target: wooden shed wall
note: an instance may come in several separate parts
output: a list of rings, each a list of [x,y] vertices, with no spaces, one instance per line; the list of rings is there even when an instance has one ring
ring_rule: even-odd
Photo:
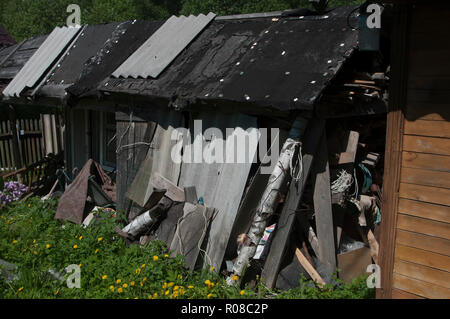
[[[383,290],[379,296],[397,298],[450,298],[450,62],[450,43],[445,34],[450,27],[450,4],[435,5],[423,4],[409,7],[405,62],[403,103],[400,104],[401,113],[391,112],[388,121],[388,147],[392,147],[390,166],[397,165],[400,169],[388,168],[385,174],[395,174],[384,179],[391,184],[385,188],[394,192],[384,195],[388,210],[384,213],[396,215],[387,217],[387,224],[382,225],[381,260]],[[386,242],[387,237],[394,241],[390,243]],[[402,89],[401,83],[394,88]],[[392,154],[397,151],[397,156]]]

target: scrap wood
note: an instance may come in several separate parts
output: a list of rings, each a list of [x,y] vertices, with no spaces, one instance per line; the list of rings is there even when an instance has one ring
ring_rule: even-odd
[[[151,175],[150,180],[151,184],[152,183],[155,188],[162,189],[166,189],[168,193],[164,194],[173,201],[178,202],[184,202],[185,200],[185,195],[183,190],[166,178],[164,177],[160,174],[156,172],[155,172]]]
[[[308,273],[313,280],[314,281],[320,286],[318,287],[322,287],[327,284],[325,282],[319,274],[314,268],[308,260],[303,254],[298,247],[295,252],[295,253],[298,260],[302,266]]]

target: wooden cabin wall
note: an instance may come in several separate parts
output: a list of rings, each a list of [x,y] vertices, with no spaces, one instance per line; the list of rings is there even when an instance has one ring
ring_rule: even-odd
[[[388,118],[386,163],[384,195],[382,234],[380,249],[382,287],[378,292],[378,297],[387,298],[450,298],[450,91],[450,43],[446,34],[450,27],[450,4],[427,4],[408,7],[408,25],[404,61],[393,58],[392,93],[391,109]],[[404,62],[403,76],[398,72]]]

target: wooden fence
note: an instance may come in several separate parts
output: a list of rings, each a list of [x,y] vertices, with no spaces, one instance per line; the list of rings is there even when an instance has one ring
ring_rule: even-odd
[[[0,121],[0,172],[6,172],[16,170],[28,166],[41,160],[49,153],[57,154],[63,150],[62,133],[62,119],[60,115],[50,114],[42,114],[32,118],[19,118],[15,120],[15,127],[13,126],[14,121],[8,120]]]

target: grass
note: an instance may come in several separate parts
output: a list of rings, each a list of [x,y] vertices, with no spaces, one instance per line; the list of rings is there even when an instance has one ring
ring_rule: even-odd
[[[226,285],[225,278],[212,269],[191,272],[185,268],[182,255],[172,258],[164,243],[155,240],[146,246],[129,245],[112,230],[125,218],[120,214],[101,213],[101,221],[87,228],[68,222],[63,222],[53,219],[58,201],[52,200],[41,202],[39,198],[31,198],[24,202],[15,202],[0,210],[0,258],[18,266],[19,280],[8,282],[4,276],[0,276],[0,298],[70,298],[105,299],[120,298],[159,299],[190,298],[199,299],[216,298],[225,299],[248,298],[256,299],[271,298],[373,298],[374,290],[366,287],[364,277],[358,278],[351,284],[340,284],[319,289],[304,278],[300,279],[301,287],[283,292],[266,289],[261,281],[253,288]],[[63,274],[65,268],[70,265],[80,266],[80,288],[67,288],[67,280],[71,275],[70,271],[65,274],[64,280],[60,281],[49,275],[48,271],[53,270]]]

